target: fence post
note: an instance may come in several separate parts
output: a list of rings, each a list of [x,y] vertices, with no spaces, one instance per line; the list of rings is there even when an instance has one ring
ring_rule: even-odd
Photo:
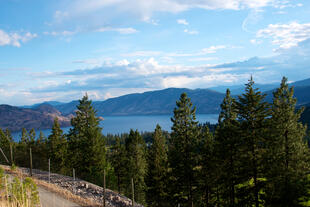
[[[32,150],[30,146],[30,175],[32,178]]]
[[[48,160],[48,171],[49,169],[48,177],[48,181],[50,184],[50,157]]]
[[[11,163],[12,167],[14,163],[13,162],[13,156],[12,147],[12,143],[10,141],[10,149]]]
[[[106,173],[104,169],[104,181],[103,185],[104,183],[103,188],[103,206],[106,207]]]
[[[132,207],[134,207],[134,201],[135,203],[134,198],[134,186],[133,177],[131,180],[132,194]]]

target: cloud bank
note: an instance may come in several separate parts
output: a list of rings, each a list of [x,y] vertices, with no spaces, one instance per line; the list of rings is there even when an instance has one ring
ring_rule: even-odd
[[[264,58],[256,57],[243,61],[214,65],[186,66],[184,65],[167,65],[159,63],[155,58],[138,59],[131,61],[125,59],[121,61],[107,63],[103,63],[100,67],[96,67],[89,69],[82,69],[59,73],[42,73],[40,77],[43,80],[52,77],[59,78],[60,81],[38,88],[32,88],[28,93],[35,94],[51,94],[55,93],[72,94],[79,94],[83,91],[88,91],[96,94],[95,99],[115,96],[126,94],[132,92],[141,92],[151,90],[173,87],[200,88],[206,88],[221,85],[234,85],[242,83],[246,83],[250,76],[254,75],[254,80],[260,83],[264,83],[279,82],[283,75],[289,77],[291,81],[301,80],[310,76],[310,70],[306,70],[310,65],[310,39],[307,39],[288,49],[282,50],[281,53],[272,57]],[[213,52],[210,48],[204,52]],[[213,47],[214,50],[220,47]]]

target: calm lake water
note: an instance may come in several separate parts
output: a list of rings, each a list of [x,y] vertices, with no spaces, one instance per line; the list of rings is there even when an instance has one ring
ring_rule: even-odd
[[[140,131],[140,132],[145,131],[153,131],[158,123],[161,126],[163,130],[170,131],[172,124],[171,120],[172,115],[149,115],[147,116],[106,116],[102,122],[101,120],[101,127],[103,127],[103,134],[115,134],[128,133],[132,129]],[[217,123],[218,114],[197,114],[196,117],[198,122],[203,123],[209,122],[212,123]],[[12,133],[14,140],[20,140],[21,132]],[[46,137],[50,134],[51,130],[47,129],[42,131]],[[69,131],[70,127],[66,128],[62,128],[65,133]],[[37,130],[37,137],[39,134],[39,130]]]

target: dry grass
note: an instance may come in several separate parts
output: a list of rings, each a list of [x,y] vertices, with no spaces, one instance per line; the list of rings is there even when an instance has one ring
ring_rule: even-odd
[[[24,182],[22,182],[18,179],[11,180],[9,176],[8,175],[4,175],[4,177],[2,173],[1,178],[0,199],[0,207],[41,207],[35,185],[32,181],[28,179]],[[28,188],[26,182],[26,181],[28,182]],[[29,186],[30,183],[31,186]]]
[[[51,192],[53,192],[59,195],[67,200],[71,201],[79,205],[86,207],[98,207],[103,206],[102,204],[95,201],[91,199],[85,198],[82,197],[74,194],[70,191],[66,189],[60,187],[54,184],[50,183],[37,179],[34,177],[32,177],[33,181],[39,186],[42,187]],[[21,178],[28,177],[28,175],[17,169],[13,171],[10,167],[6,166],[2,166],[5,170],[7,172]],[[1,204],[0,202],[0,207],[2,207]],[[6,206],[8,205],[3,205]]]

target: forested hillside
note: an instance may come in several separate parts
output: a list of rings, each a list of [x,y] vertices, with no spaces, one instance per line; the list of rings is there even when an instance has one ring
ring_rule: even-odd
[[[65,127],[70,126],[70,120],[72,116],[64,116],[55,108],[48,104],[42,104],[30,109],[10,106],[8,105],[0,105],[0,128],[7,129],[14,131],[19,131],[23,128],[29,129],[29,130],[33,128],[38,129],[47,129],[52,127],[54,119],[57,117],[60,123],[60,127]]]
[[[176,102],[173,112],[171,133],[163,132],[158,125],[150,138],[146,139],[137,131],[132,130],[127,134],[103,136],[99,124],[99,119],[90,100],[85,96],[79,101],[75,116],[72,120],[72,127],[67,134],[63,134],[57,119],[55,119],[51,135],[45,138],[41,132],[39,139],[35,140],[35,130],[23,130],[20,142],[14,142],[10,135],[10,130],[0,131],[0,145],[4,152],[10,159],[6,161],[2,155],[0,162],[29,167],[29,149],[32,149],[33,164],[34,168],[47,169],[47,159],[51,159],[52,172],[72,175],[72,169],[76,169],[76,176],[102,186],[104,170],[107,173],[107,187],[131,198],[132,194],[132,180],[135,193],[135,200],[146,206],[158,206],[173,207],[177,205],[195,207],[214,206],[252,206],[256,207],[279,206],[293,207],[298,206],[309,206],[310,200],[310,153],[306,139],[306,128],[300,121],[301,111],[296,108],[297,101],[294,97],[294,93],[287,83],[287,79],[283,78],[280,87],[274,91],[272,103],[267,102],[264,95],[256,89],[252,78],[246,85],[244,93],[235,99],[228,90],[220,105],[219,123],[214,131],[210,131],[209,125],[198,125],[195,106],[190,98],[186,93],[182,93]]]

